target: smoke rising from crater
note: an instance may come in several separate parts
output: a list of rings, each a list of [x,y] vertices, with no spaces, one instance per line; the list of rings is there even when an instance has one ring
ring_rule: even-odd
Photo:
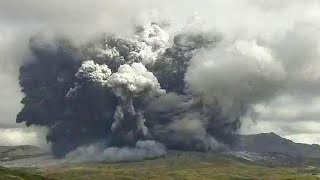
[[[23,35],[22,46],[30,51],[23,59],[19,78],[22,91],[25,95],[22,101],[23,107],[17,118],[17,122],[48,127],[47,140],[52,143],[52,150],[56,156],[63,157],[86,152],[91,143],[94,152],[108,158],[111,151],[117,154],[128,154],[123,151],[132,151],[129,160],[134,155],[146,157],[145,148],[139,149],[137,142],[154,142],[173,149],[211,151],[227,148],[233,142],[232,135],[238,132],[244,119],[257,119],[259,115],[259,105],[267,105],[283,95],[288,95],[309,100],[319,95],[319,64],[317,60],[319,56],[318,28],[317,23],[320,17],[316,0],[305,3],[297,1],[253,1],[249,0],[241,2],[228,0],[223,2],[202,0],[196,3],[192,1],[115,1],[51,2],[47,4],[34,0],[25,7],[33,9],[31,15],[26,15],[26,11],[22,10],[17,14],[11,14],[21,6],[16,2],[4,3],[2,7],[8,7],[0,13],[5,26],[12,28],[21,28],[28,27]],[[54,16],[57,12],[49,9],[59,9],[59,16]],[[40,12],[34,8],[42,7]],[[96,146],[98,141],[101,145]]]

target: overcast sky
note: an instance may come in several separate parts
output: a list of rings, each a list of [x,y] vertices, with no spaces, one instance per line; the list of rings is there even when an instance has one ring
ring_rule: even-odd
[[[175,31],[191,18],[196,15],[202,23],[202,28],[208,31],[212,30],[221,33],[226,39],[235,40],[242,40],[258,42],[267,45],[275,59],[280,59],[287,71],[287,83],[279,95],[262,103],[254,104],[255,113],[244,117],[241,133],[246,134],[272,131],[297,142],[312,143],[320,143],[320,48],[320,1],[312,0],[305,1],[297,0],[246,0],[242,1],[234,0],[200,0],[196,1],[188,0],[70,0],[30,0],[26,1],[12,0],[0,0],[0,129],[0,145],[33,144],[42,146],[44,141],[45,129],[36,127],[27,129],[22,125],[15,124],[15,117],[21,108],[20,101],[23,96],[20,92],[20,88],[18,84],[18,69],[28,56],[27,41],[34,33],[58,33],[67,35],[75,41],[80,43],[91,37],[94,33],[103,31],[107,32],[130,33],[127,27],[154,19],[168,21],[172,24],[171,31]]]

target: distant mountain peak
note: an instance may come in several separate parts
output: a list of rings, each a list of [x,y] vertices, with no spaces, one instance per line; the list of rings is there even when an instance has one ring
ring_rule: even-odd
[[[239,151],[243,151],[259,153],[278,153],[291,156],[300,157],[305,157],[320,158],[320,145],[312,145],[297,143],[282,137],[273,132],[269,133],[265,133],[248,135],[238,135],[236,139],[231,147],[232,150]]]

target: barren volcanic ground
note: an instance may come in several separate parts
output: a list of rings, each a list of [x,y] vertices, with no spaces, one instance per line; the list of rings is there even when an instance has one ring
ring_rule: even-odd
[[[251,154],[246,154],[246,159],[238,154],[216,153],[183,152],[177,151],[169,151],[168,155],[162,158],[137,162],[109,163],[90,163],[70,164],[66,163],[46,166],[15,168],[15,170],[1,169],[0,176],[4,179],[24,179],[28,180],[39,179],[67,180],[78,179],[102,180],[109,179],[135,179],[139,180],[144,179],[188,179],[192,180],[197,179],[270,179],[320,179],[320,170],[317,166],[318,159],[309,159],[303,164],[297,164],[284,160],[280,160],[274,153],[273,157],[263,156],[267,158],[279,159],[278,164],[274,161],[266,162],[256,162],[249,158]],[[22,172],[32,173],[32,175],[23,173]],[[254,157],[252,153],[250,157]]]

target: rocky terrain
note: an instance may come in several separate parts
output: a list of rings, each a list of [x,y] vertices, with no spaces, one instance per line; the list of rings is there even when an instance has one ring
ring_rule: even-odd
[[[261,164],[278,165],[305,166],[311,160],[313,163],[320,164],[320,145],[311,145],[296,143],[281,137],[273,133],[261,133],[263,134],[249,135],[236,135],[236,139],[228,151],[222,152],[223,154],[228,155],[245,160]],[[58,160],[54,158],[46,151],[34,146],[24,145],[26,146],[0,146],[0,166],[13,167],[41,167],[59,164],[68,162],[64,160]],[[173,152],[169,150],[169,154]]]
[[[289,140],[283,138],[273,133],[264,133],[266,134],[236,136],[237,140],[228,151],[207,153],[169,150],[167,156],[158,159],[133,162],[111,163],[106,162],[102,163],[70,163],[65,160],[58,160],[54,158],[47,152],[37,147],[31,146],[16,146],[12,147],[4,146],[0,146],[0,166],[8,167],[4,168],[0,168],[0,177],[31,180],[36,179],[51,179],[55,180],[60,179],[107,179],[165,179],[169,178],[178,179],[254,179],[258,178],[269,179],[316,179],[320,177],[320,146],[295,143]],[[17,170],[7,169],[7,168],[14,168]],[[26,169],[29,173],[25,173]]]

